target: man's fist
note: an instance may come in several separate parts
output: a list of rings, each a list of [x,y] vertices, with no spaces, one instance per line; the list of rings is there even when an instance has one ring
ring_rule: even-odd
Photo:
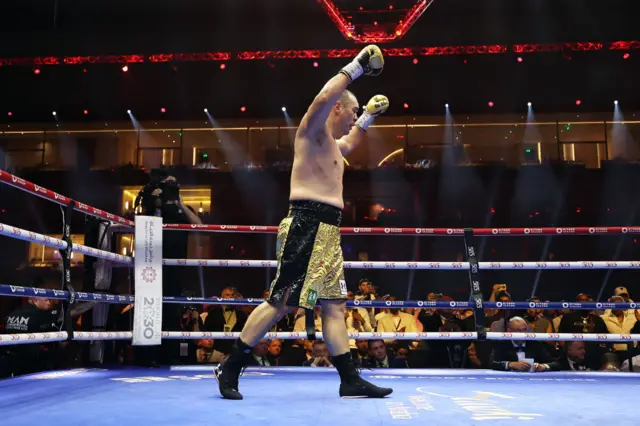
[[[351,81],[352,81],[359,77],[363,74],[369,76],[377,76],[382,73],[384,66],[384,60],[382,52],[378,46],[374,45],[368,45],[359,53],[353,61],[342,69],[341,72],[349,77]]]
[[[386,112],[389,106],[389,101],[387,97],[383,95],[377,95],[372,97],[364,108],[364,112],[358,119],[355,125],[362,130],[366,131],[376,117]]]

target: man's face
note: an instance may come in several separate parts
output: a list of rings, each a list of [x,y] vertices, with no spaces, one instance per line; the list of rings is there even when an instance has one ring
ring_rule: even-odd
[[[327,348],[325,344],[323,343],[318,343],[314,345],[313,344],[312,355],[314,358],[323,357],[327,358],[329,356]]]
[[[235,293],[233,290],[229,289],[224,289],[221,293],[221,297],[227,299],[231,299],[235,298]]]
[[[366,354],[368,351],[368,341],[364,340],[356,340],[356,346],[358,350],[361,354]]]
[[[354,300],[355,298],[354,293],[352,291],[348,291],[347,295],[347,299],[350,300]]]
[[[370,347],[370,352],[373,357],[377,360],[382,361],[387,355],[386,347],[384,342],[382,341],[377,341],[373,343],[372,343]]]
[[[270,342],[268,348],[268,352],[272,355],[276,357],[280,355],[282,348],[282,344],[280,340],[275,339],[271,341]]]
[[[534,308],[532,310],[531,308],[527,310],[528,317],[529,316],[535,318],[542,313],[542,310]],[[540,302],[540,300],[538,299],[532,299],[531,302]]]
[[[623,297],[621,296],[612,296],[609,300],[610,302],[615,303],[624,303],[625,301]],[[613,315],[620,316],[624,314],[624,311],[620,309],[612,309],[612,311],[611,311]]]
[[[359,105],[356,98],[350,95],[347,100],[342,102],[338,101],[335,106],[338,116],[337,122],[339,126],[340,132],[342,136],[346,135],[350,132],[356,121],[358,117]]]
[[[584,361],[585,355],[585,346],[584,342],[580,342],[574,341],[576,342],[570,342],[567,346],[567,354],[570,359],[577,362],[581,362]]]
[[[53,304],[51,300],[50,299],[34,298],[35,299],[31,299],[31,303],[37,308],[41,310],[49,311],[53,308]]]
[[[266,339],[262,339],[254,346],[253,351],[257,356],[263,357],[267,355],[268,351],[268,343]]]

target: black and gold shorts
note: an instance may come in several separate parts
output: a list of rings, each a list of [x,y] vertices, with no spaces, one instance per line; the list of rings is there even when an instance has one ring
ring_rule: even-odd
[[[336,207],[313,201],[291,201],[288,217],[281,221],[278,232],[276,254],[278,263],[276,276],[271,285],[269,301],[277,303],[283,300],[286,292],[290,292],[286,305],[312,309],[319,299],[347,299],[347,289],[343,269],[343,255],[341,247],[340,226],[342,211]]]

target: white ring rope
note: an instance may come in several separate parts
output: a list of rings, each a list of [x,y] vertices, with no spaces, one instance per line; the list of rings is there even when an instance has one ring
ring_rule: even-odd
[[[487,340],[520,340],[543,341],[580,341],[603,342],[631,342],[640,341],[640,334],[609,334],[553,333],[509,333],[487,332]],[[349,338],[367,340],[375,339],[392,340],[477,340],[477,333],[473,332],[386,332],[382,333],[372,332],[349,332]],[[50,342],[67,340],[68,336],[66,332],[7,334],[0,335],[0,346]],[[240,332],[173,332],[163,331],[162,335],[163,339],[181,340],[214,339],[227,340],[238,339]],[[105,340],[132,340],[132,332],[80,332],[74,332],[74,340],[82,341]],[[307,338],[306,332],[270,332],[265,335],[265,339],[294,340]],[[322,333],[316,333],[316,339],[322,339]]]

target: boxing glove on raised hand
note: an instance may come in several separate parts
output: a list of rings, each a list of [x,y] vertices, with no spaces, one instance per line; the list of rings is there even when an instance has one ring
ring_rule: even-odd
[[[384,58],[382,52],[378,46],[374,45],[369,45],[362,49],[361,51],[352,62],[343,68],[340,72],[346,75],[352,81],[364,74],[367,76],[377,76],[382,73],[384,65]]]
[[[386,112],[389,106],[389,101],[387,97],[383,95],[376,95],[370,99],[366,106],[365,106],[363,114],[359,117],[355,124],[359,128],[364,131],[371,125],[376,117]]]

